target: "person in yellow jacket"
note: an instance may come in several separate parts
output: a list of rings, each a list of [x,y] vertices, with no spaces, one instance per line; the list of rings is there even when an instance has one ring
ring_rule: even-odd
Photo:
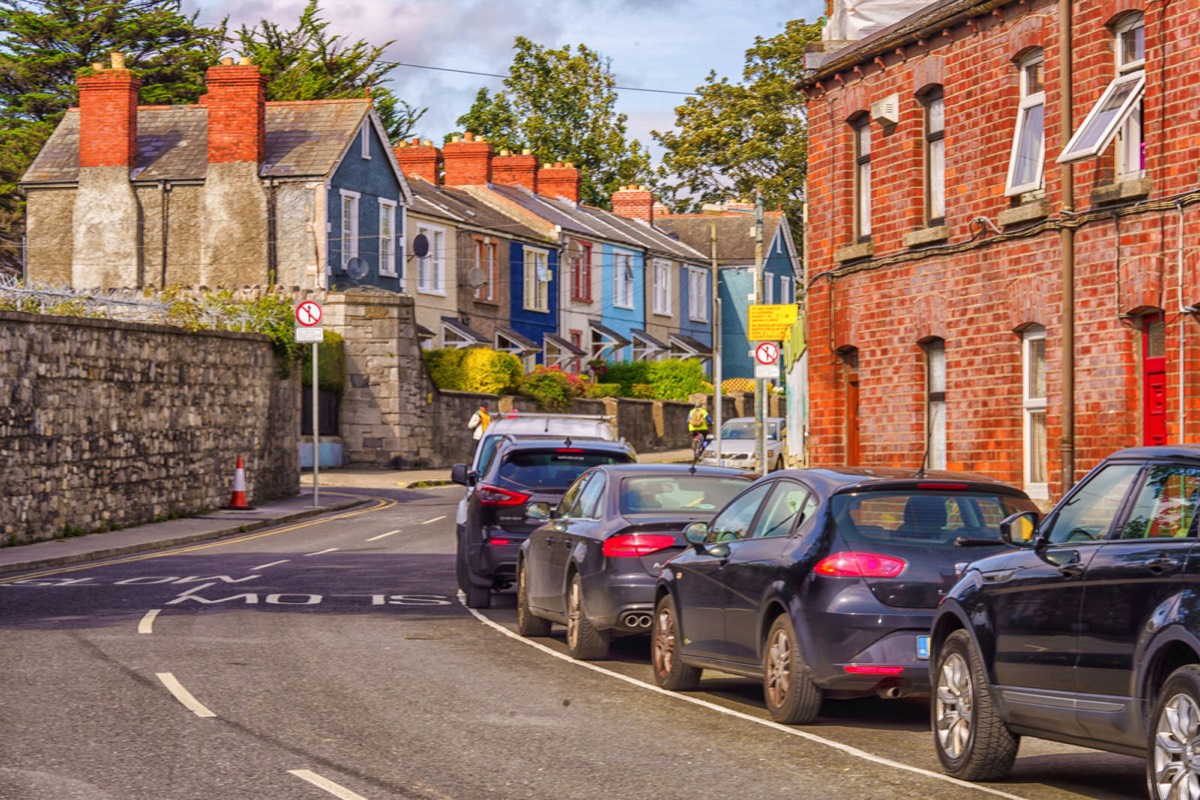
[[[689,413],[687,419],[689,432],[691,436],[693,449],[698,459],[707,443],[709,429],[711,425],[711,418],[702,401],[697,401]]]
[[[486,403],[483,403],[470,419],[468,423],[468,428],[473,431],[473,439],[477,441],[480,440],[490,423],[490,417]]]

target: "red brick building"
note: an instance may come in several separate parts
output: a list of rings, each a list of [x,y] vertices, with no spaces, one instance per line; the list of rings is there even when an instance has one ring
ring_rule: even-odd
[[[810,356],[810,463],[917,466],[928,448],[930,466],[976,471],[1023,485],[1035,495],[1056,497],[1064,490],[1064,471],[1077,477],[1114,449],[1146,443],[1200,440],[1200,207],[1200,76],[1200,0],[944,0],[837,51],[809,54],[810,72],[800,85],[808,100],[809,148],[806,302]]]

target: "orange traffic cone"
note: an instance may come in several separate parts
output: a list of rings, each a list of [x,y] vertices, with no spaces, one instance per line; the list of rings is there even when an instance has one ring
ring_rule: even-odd
[[[250,509],[251,507],[247,502],[243,457],[240,453],[237,458],[235,473],[233,480],[232,493],[232,497],[227,509]]]

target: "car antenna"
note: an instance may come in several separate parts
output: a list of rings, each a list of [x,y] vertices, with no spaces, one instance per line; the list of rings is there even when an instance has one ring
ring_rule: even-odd
[[[918,479],[923,479],[925,476],[926,463],[928,458],[928,445],[927,445],[924,452],[922,462],[915,476]]]
[[[564,443],[565,447],[571,447],[572,445],[572,441],[569,435],[565,438]]]

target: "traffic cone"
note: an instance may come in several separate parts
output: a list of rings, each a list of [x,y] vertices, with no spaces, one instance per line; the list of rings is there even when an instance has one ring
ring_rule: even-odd
[[[252,507],[247,503],[245,478],[243,457],[240,453],[237,458],[235,473],[233,481],[231,501],[226,509],[249,509]]]

